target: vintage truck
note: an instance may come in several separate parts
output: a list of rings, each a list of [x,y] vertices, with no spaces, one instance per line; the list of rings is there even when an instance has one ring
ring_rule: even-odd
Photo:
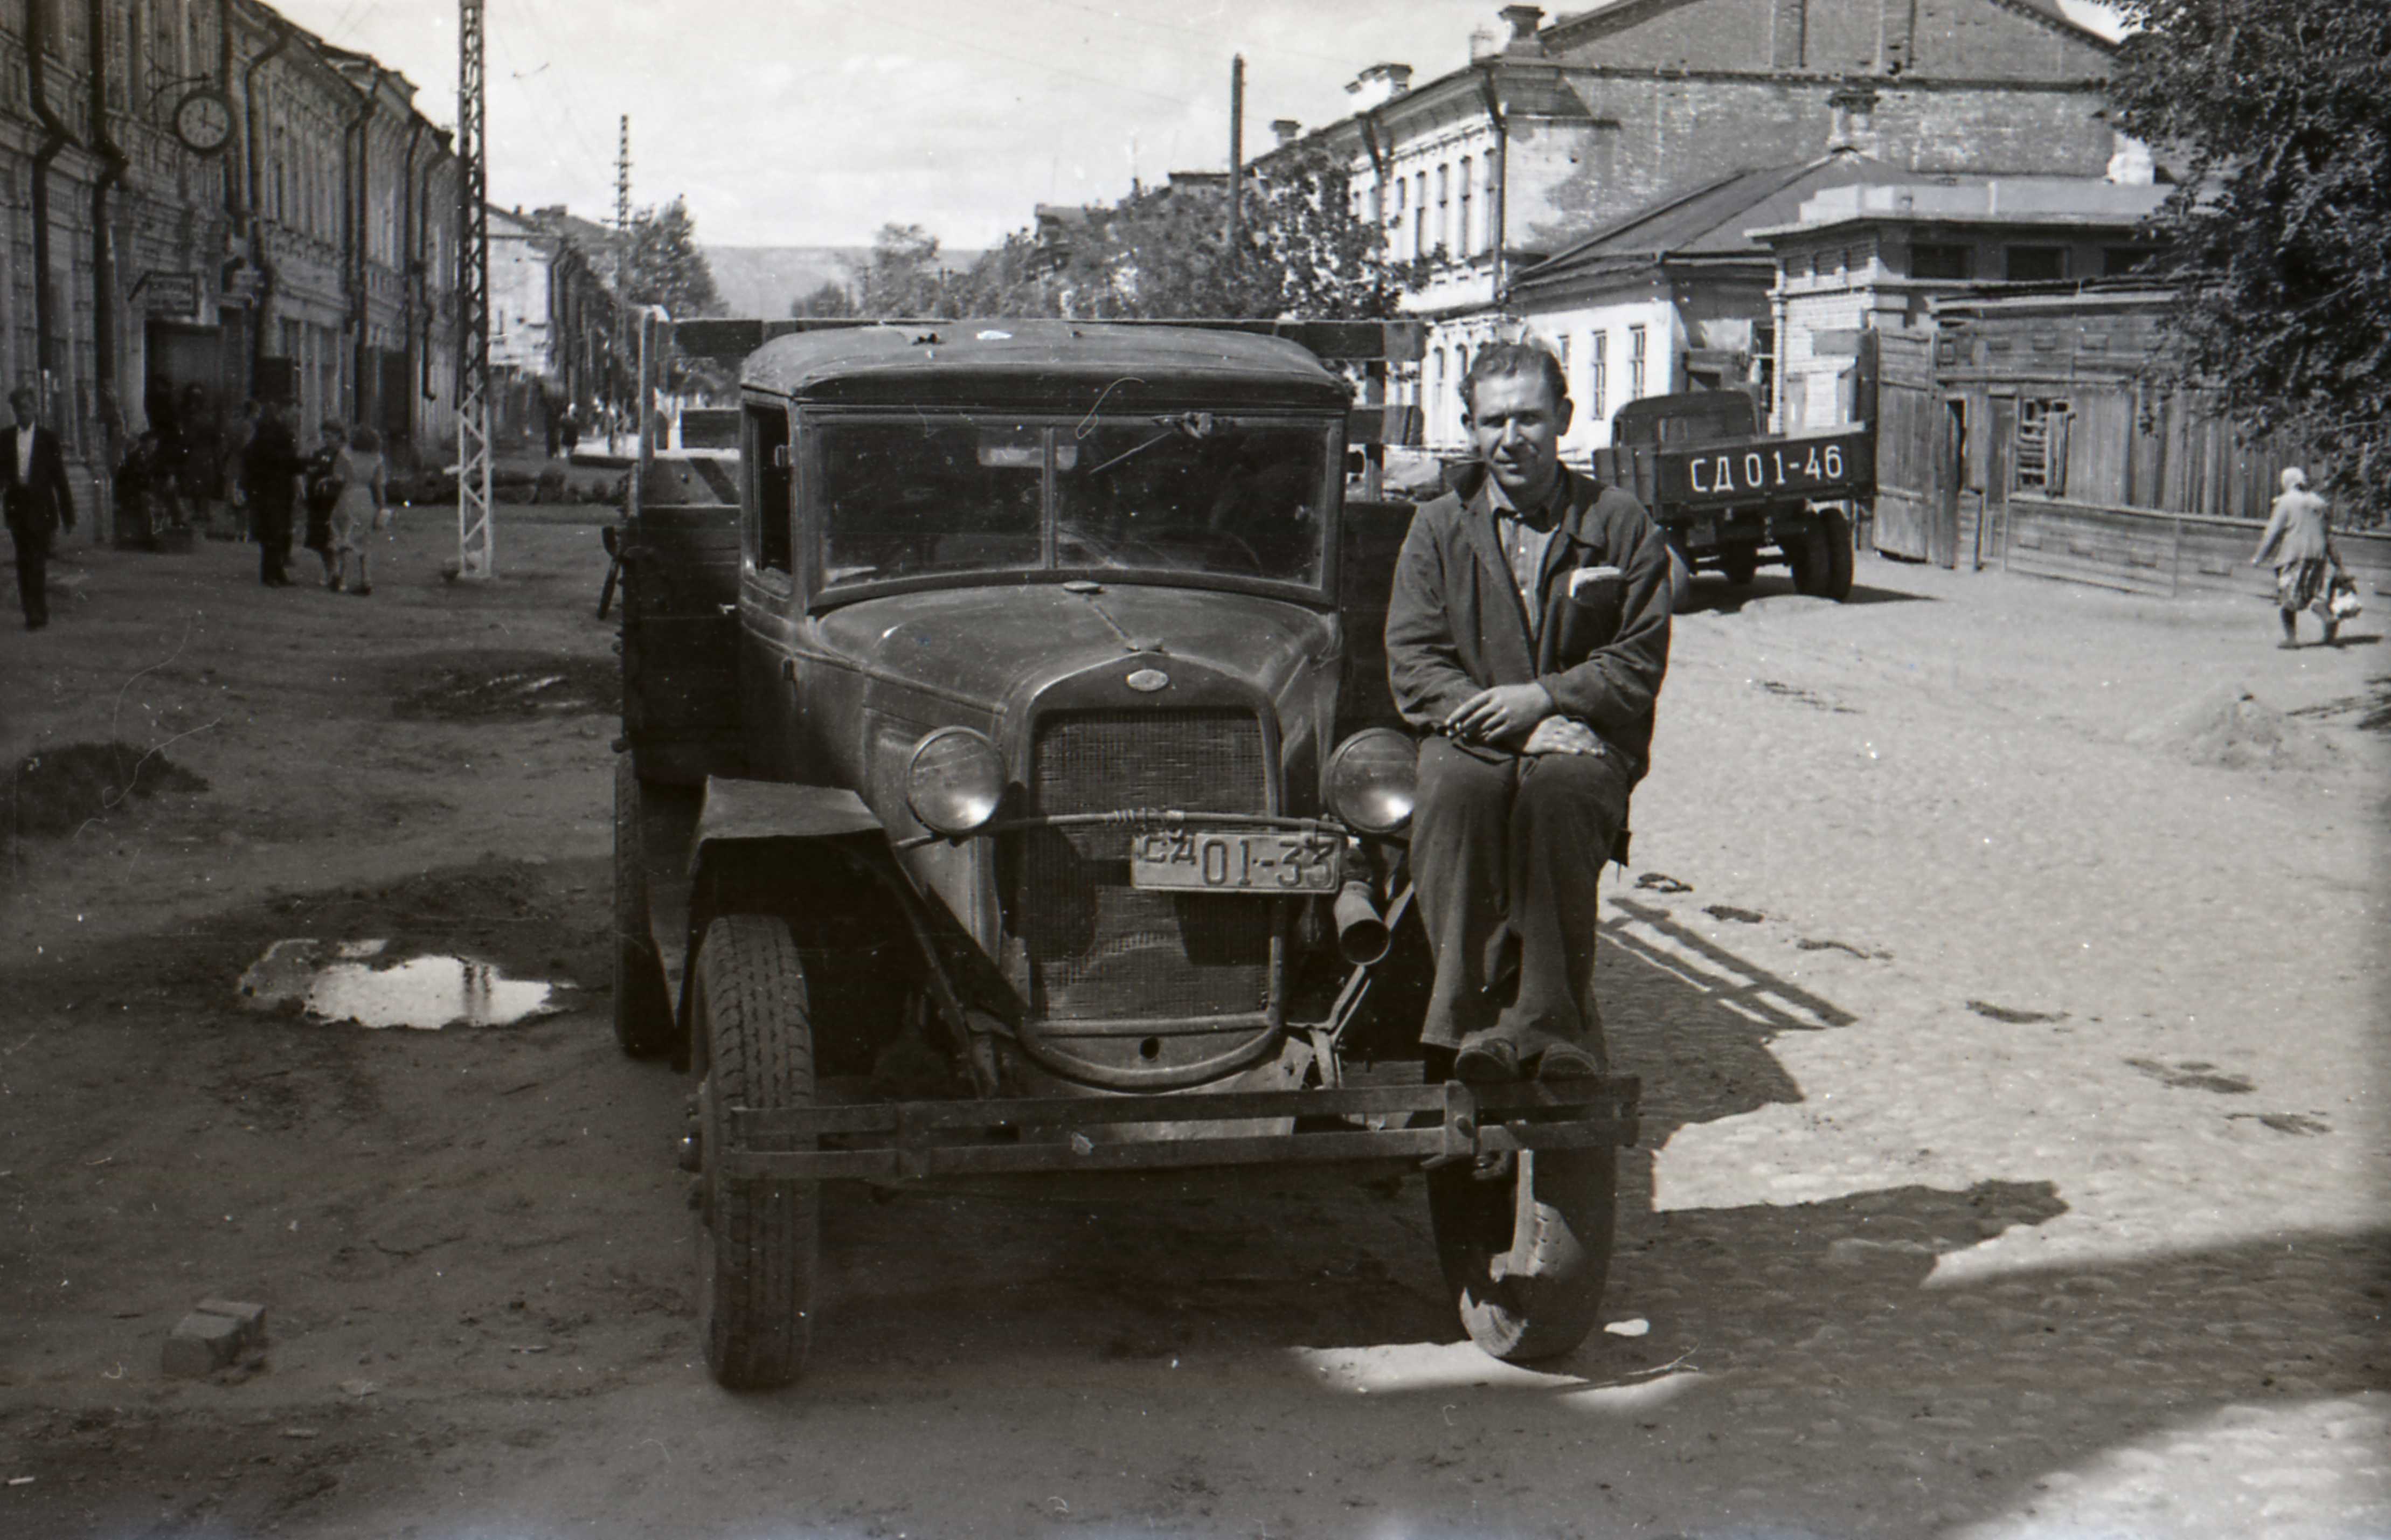
[[[1595,473],[1634,494],[1659,523],[1687,573],[1715,569],[1737,587],[1749,584],[1764,562],[1787,564],[1798,592],[1842,602],[1853,583],[1853,508],[1875,497],[1875,434],[1867,422],[1795,434],[1763,436],[1758,432],[1753,398],[1740,389],[1681,392],[1631,401],[1612,416],[1612,446],[1594,452]]]
[[[1151,325],[1014,321],[861,323],[650,322],[644,351],[742,359],[737,412],[717,418],[719,446],[657,454],[646,428],[629,510],[612,544],[622,559],[624,722],[615,804],[615,1029],[627,1053],[665,1058],[694,1079],[679,1161],[692,1174],[705,1355],[725,1387],[775,1386],[800,1373],[814,1322],[820,1186],[1328,1160],[1422,1166],[1442,1272],[1470,1338],[1505,1359],[1538,1359],[1574,1348],[1596,1321],[1611,1243],[1615,1152],[1636,1136],[1633,1078],[1467,1086],[1417,1041],[1427,967],[1405,862],[1416,749],[1388,702],[1381,627],[1407,507],[1343,501],[1353,388],[1322,360],[1416,356],[1417,327],[1402,323]]]

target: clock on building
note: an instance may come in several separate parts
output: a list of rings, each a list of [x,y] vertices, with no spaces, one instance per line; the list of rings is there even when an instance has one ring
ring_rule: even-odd
[[[232,138],[233,122],[230,103],[221,92],[204,85],[185,96],[175,108],[173,123],[175,135],[187,148],[197,154],[214,154],[224,149]]]

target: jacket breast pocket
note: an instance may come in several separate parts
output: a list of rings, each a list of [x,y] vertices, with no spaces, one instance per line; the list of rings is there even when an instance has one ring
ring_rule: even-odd
[[[1615,638],[1623,618],[1624,576],[1615,565],[1578,567],[1566,574],[1565,602],[1570,637],[1580,649],[1602,646]]]

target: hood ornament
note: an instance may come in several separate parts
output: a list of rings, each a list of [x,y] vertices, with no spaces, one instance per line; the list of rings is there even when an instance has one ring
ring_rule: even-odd
[[[1133,690],[1143,692],[1157,692],[1168,687],[1170,681],[1167,673],[1156,668],[1141,668],[1127,674],[1125,682]]]

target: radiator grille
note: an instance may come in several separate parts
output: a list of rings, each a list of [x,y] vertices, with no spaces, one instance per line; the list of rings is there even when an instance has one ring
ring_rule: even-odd
[[[1030,831],[1023,838],[1015,923],[1029,956],[1032,1011],[1050,1020],[1090,1020],[1219,1016],[1263,1011],[1271,1002],[1271,939],[1279,922],[1279,905],[1273,899],[1143,892],[1129,886],[1130,830],[1076,828]],[[1041,723],[1034,753],[1030,786],[1037,811],[1049,814],[1138,808],[1244,813],[1268,811],[1268,777],[1259,720],[1249,713],[1094,711],[1053,715]]]

